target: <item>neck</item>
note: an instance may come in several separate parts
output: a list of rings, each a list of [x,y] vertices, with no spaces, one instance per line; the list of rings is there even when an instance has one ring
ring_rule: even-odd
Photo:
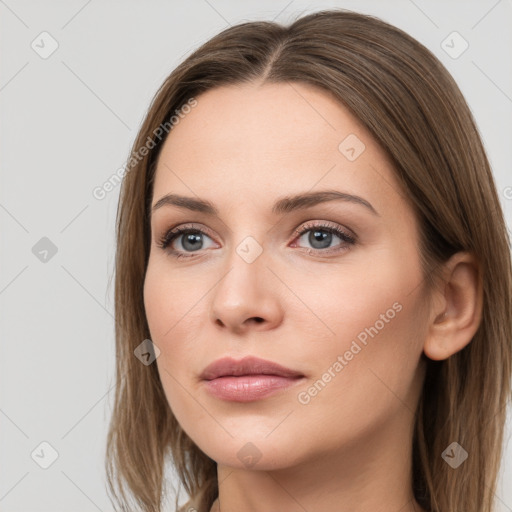
[[[218,464],[219,497],[211,512],[266,512],[270,510],[285,510],[289,512],[302,512],[312,510],[344,512],[373,512],[377,510],[384,512],[425,512],[415,500],[412,491],[412,443],[403,441],[412,439],[413,415],[404,407],[402,413],[410,416],[407,422],[402,418],[396,418],[387,425],[381,425],[374,431],[363,434],[355,441],[343,445],[301,461],[292,467],[264,470],[232,468]]]

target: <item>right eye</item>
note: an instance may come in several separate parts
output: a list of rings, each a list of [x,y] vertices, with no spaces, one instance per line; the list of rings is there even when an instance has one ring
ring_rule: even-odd
[[[211,239],[204,230],[195,227],[179,226],[181,227],[174,228],[166,232],[159,241],[158,246],[169,253],[173,256],[178,258],[183,257],[192,257],[194,254],[186,254],[197,252],[205,248],[204,245],[204,237]],[[176,239],[181,247],[181,248],[172,247]]]

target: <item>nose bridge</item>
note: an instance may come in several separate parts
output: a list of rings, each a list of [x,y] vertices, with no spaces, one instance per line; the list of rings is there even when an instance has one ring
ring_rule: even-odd
[[[268,278],[265,274],[269,272],[266,267],[267,259],[262,246],[252,235],[243,237],[241,242],[233,244],[227,256],[226,265],[227,272],[219,284],[216,295],[223,294],[226,306],[230,303],[234,306],[242,301],[246,301],[253,300],[262,293],[265,293],[264,286]]]
[[[252,274],[256,272],[269,272],[261,262],[267,259],[264,253],[264,239],[267,234],[262,222],[261,215],[261,203],[256,203],[247,199],[247,195],[242,193],[235,203],[231,205],[229,219],[224,223],[227,225],[232,224],[229,228],[229,243],[228,268],[235,268],[243,273]],[[242,201],[239,199],[244,197],[246,198]]]
[[[257,318],[261,324],[261,319],[274,324],[279,316],[281,309],[276,293],[275,278],[267,267],[268,257],[261,243],[253,235],[247,235],[239,242],[232,245],[226,260],[226,272],[215,288],[213,294],[211,309],[212,318],[214,322],[220,322],[227,327],[240,329],[247,320]]]

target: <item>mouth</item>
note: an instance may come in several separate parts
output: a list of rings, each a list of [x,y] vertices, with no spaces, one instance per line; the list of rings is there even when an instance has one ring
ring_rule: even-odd
[[[263,399],[296,384],[306,378],[302,373],[285,367],[273,362],[253,357],[247,357],[239,361],[232,358],[223,358],[216,361],[204,369],[200,377],[208,392],[219,399],[238,402],[248,402]]]

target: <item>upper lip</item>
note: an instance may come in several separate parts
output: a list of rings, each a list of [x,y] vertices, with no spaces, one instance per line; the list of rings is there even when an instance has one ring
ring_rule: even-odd
[[[215,361],[206,367],[199,377],[203,380],[211,380],[219,377],[226,376],[261,375],[261,374],[272,375],[287,377],[303,377],[303,374],[294,370],[284,367],[274,362],[250,356],[247,356],[240,360],[229,357],[222,358]]]

